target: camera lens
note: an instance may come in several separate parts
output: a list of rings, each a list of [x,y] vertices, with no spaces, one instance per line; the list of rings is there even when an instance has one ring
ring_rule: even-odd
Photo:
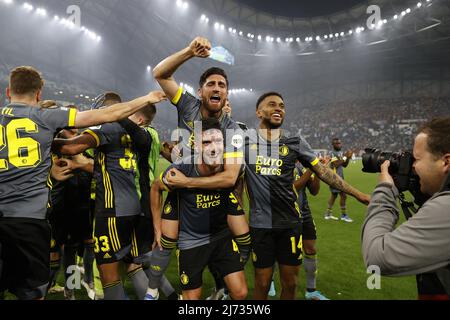
[[[381,166],[385,161],[393,159],[392,158],[393,154],[389,152],[382,152],[381,150],[375,149],[366,149],[365,152],[366,152],[363,156],[363,172],[368,173],[377,173],[381,172]]]

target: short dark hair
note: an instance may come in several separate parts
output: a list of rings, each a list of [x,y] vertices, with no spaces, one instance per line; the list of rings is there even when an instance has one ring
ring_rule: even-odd
[[[137,112],[138,113],[142,115],[148,120],[154,119],[153,118],[156,113],[156,107],[154,104],[148,103],[148,104]]]
[[[438,157],[442,156],[450,152],[450,116],[445,118],[440,118],[432,120],[424,125],[420,128],[419,133],[423,133],[428,136],[427,143],[429,151],[434,155]]]
[[[104,93],[105,99],[103,105],[109,105],[117,103],[121,103],[122,101],[121,97],[118,93],[111,91]]]
[[[267,97],[274,96],[280,97],[283,101],[284,99],[280,93],[276,92],[270,92],[263,94],[258,100],[256,106],[257,111],[260,105]]]
[[[221,126],[219,121],[215,118],[210,118],[202,120],[202,132],[214,129],[221,130]]]
[[[223,69],[216,67],[212,67],[204,72],[200,78],[199,83],[200,89],[204,85],[209,77],[213,75],[219,75],[224,77],[226,81],[227,87],[229,87],[229,81],[226,73]]]
[[[34,68],[30,66],[19,66],[12,70],[10,75],[9,84],[9,88],[12,93],[16,95],[27,95],[36,93],[44,87],[44,81],[39,71]]]

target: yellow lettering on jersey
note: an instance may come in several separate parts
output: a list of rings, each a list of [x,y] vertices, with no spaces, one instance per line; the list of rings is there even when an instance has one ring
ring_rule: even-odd
[[[257,156],[256,163],[256,174],[257,174],[265,176],[280,176],[282,172],[281,167],[283,166],[283,162],[281,159],[267,158],[263,156]]]
[[[196,201],[197,209],[208,209],[210,208],[219,206],[221,202],[220,199],[220,194],[213,195],[209,195],[197,194],[196,197]]]
[[[121,158],[119,161],[120,166],[125,170],[129,171],[136,170],[136,162],[135,155],[132,151],[132,141],[130,136],[128,135],[124,135],[121,139],[121,143],[124,148],[125,146],[124,154],[124,158]]]

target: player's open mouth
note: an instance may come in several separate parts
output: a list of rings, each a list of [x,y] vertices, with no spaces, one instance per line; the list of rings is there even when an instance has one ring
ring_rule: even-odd
[[[275,118],[277,120],[282,120],[282,118],[281,114],[274,114],[273,113],[272,118]]]
[[[221,100],[221,97],[217,95],[215,95],[210,98],[210,102],[214,104],[220,104]]]

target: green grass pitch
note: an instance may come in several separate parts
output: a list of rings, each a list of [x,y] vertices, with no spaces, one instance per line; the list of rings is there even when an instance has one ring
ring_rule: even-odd
[[[392,300],[399,299],[403,300],[416,299],[415,277],[392,278],[382,277],[380,290],[368,290],[367,281],[369,276],[363,263],[361,251],[361,229],[367,209],[352,198],[347,201],[348,213],[355,222],[348,224],[343,222],[325,221],[322,216],[326,210],[329,193],[328,187],[322,182],[320,194],[316,197],[308,196],[317,228],[318,236],[317,244],[319,269],[317,280],[318,290],[331,299],[336,300]],[[359,162],[350,166],[345,171],[346,179],[349,183],[364,192],[371,193],[376,185],[377,176],[361,173],[361,166]],[[176,258],[174,254],[172,262],[166,275],[178,291],[179,283]],[[246,274],[250,300],[254,286],[253,266],[249,262],[246,267]],[[204,271],[204,278],[203,293],[205,297],[209,295],[214,283],[208,271]],[[305,283],[305,275],[302,268],[299,279],[298,299],[304,299]],[[134,298],[133,289],[129,281],[125,279],[125,287],[130,299]],[[88,299],[83,288],[76,293],[77,299]],[[279,299],[280,287],[277,272],[276,279],[277,296],[271,299]],[[167,162],[161,160],[159,166],[159,172],[163,170],[168,166]],[[50,299],[64,299],[63,294],[55,294],[48,297]],[[338,216],[340,212],[338,200],[334,209],[334,215]],[[58,280],[61,285],[64,281],[61,272]]]

